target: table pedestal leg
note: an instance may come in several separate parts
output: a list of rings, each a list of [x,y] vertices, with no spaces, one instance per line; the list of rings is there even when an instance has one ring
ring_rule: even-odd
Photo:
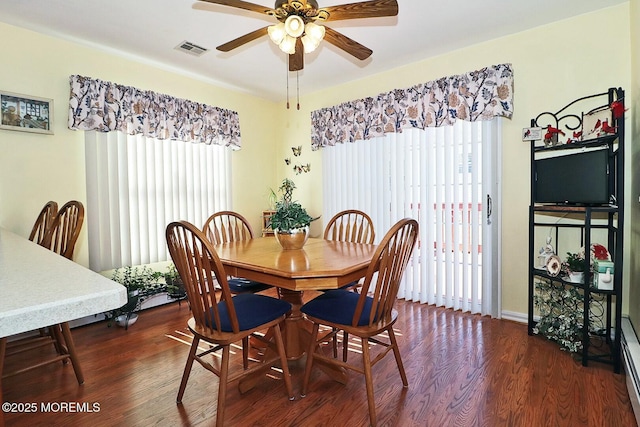
[[[297,361],[305,356],[310,344],[313,323],[306,318],[300,310],[302,304],[303,292],[279,288],[278,290],[280,298],[290,303],[292,307],[285,320],[283,337],[285,350],[289,361]],[[331,378],[343,384],[346,384],[347,378],[345,369],[338,367],[321,363],[314,364]],[[245,378],[241,380],[239,386],[242,393],[246,392],[254,386],[257,380],[256,375],[249,378]],[[271,349],[266,349],[267,353],[264,357],[270,357]],[[265,373],[260,371],[257,375],[262,375]]]

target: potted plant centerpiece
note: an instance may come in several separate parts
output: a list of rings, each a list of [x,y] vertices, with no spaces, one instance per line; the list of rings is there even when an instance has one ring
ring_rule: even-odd
[[[276,203],[275,212],[270,219],[271,223],[271,227],[277,240],[284,250],[301,249],[308,239],[310,222],[318,218],[312,218],[302,206],[297,202],[292,200],[292,195],[293,191],[296,187],[292,180],[285,178],[278,190],[283,193],[282,199]]]

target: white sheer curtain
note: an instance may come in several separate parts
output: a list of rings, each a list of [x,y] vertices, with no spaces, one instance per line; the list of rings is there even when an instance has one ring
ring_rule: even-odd
[[[346,209],[361,209],[373,218],[378,242],[395,222],[405,217],[417,219],[420,225],[419,244],[405,273],[398,297],[470,312],[498,316],[499,284],[491,253],[498,247],[492,245],[497,235],[489,227],[499,226],[496,216],[488,220],[488,197],[492,198],[495,210],[499,200],[496,187],[499,163],[493,159],[499,146],[499,118],[489,121],[470,122],[459,120],[452,126],[422,129],[410,129],[365,141],[339,144],[323,148],[323,218],[331,218],[336,212]]]
[[[200,227],[214,211],[231,208],[231,149],[225,146],[170,140],[160,140],[139,135],[128,135],[120,131],[107,132],[85,131],[85,144],[87,195],[87,215],[90,269],[101,271],[128,265],[140,265],[169,259],[165,238],[165,230],[168,223],[175,220],[187,220]]]

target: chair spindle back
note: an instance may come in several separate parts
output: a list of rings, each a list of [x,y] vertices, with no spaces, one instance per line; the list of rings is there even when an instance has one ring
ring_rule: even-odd
[[[58,211],[58,204],[54,201],[49,201],[44,206],[40,212],[33,226],[29,239],[30,240],[42,246],[46,246],[46,238],[52,224],[54,218]]]
[[[248,240],[253,238],[253,231],[248,221],[243,216],[238,213],[230,211],[220,211],[210,216],[205,223],[203,227],[203,231],[208,239],[215,245],[232,241],[239,241]]]
[[[324,239],[329,240],[371,244],[375,241],[375,232],[372,220],[366,213],[358,210],[346,210],[336,214],[329,222],[325,229],[324,235]]]
[[[239,326],[224,267],[219,258],[205,234],[192,224],[186,221],[171,222],[166,228],[166,239],[171,257],[184,285],[195,322],[199,329],[220,332],[221,320],[218,302],[224,301],[233,332],[238,334]],[[215,279],[221,288],[220,299],[216,296]]]
[[[364,309],[368,293],[373,299],[369,320],[369,327],[379,320],[387,320],[391,318],[401,280],[406,267],[410,259],[418,237],[418,222],[412,219],[405,218],[396,223],[384,236],[373,256],[372,261],[367,271],[353,319],[352,325],[356,327]]]

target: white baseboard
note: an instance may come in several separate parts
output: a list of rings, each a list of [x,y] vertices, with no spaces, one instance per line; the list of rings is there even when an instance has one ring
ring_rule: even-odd
[[[503,310],[501,313],[501,319],[509,320],[520,323],[524,323],[527,324],[528,322],[528,315],[524,313],[505,311]]]
[[[637,423],[640,425],[640,379],[638,375],[638,369],[640,369],[640,343],[631,323],[627,317],[623,317],[622,322],[622,350],[623,364],[626,374],[626,380],[628,392]]]

